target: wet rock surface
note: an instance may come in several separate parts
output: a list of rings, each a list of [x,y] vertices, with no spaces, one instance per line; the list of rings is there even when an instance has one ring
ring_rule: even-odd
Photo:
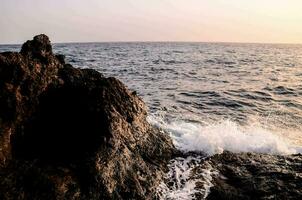
[[[175,150],[170,138],[160,130],[151,126],[146,120],[147,113],[144,103],[136,94],[131,92],[118,80],[114,78],[107,78],[94,70],[84,69],[77,69],[65,63],[64,56],[53,54],[50,42],[46,35],[38,35],[23,45],[20,53],[6,52],[0,54],[0,199],[152,199],[168,162]]]
[[[301,199],[302,195],[302,155],[296,155],[284,156],[249,153],[242,153],[238,154],[227,152],[211,157],[202,165],[195,168],[195,174],[199,174],[205,165],[209,164],[216,169],[217,174],[213,176],[211,192],[207,198],[211,200],[218,199],[288,199]]]

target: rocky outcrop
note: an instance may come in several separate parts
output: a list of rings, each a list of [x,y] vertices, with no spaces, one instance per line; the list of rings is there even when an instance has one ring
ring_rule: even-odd
[[[248,153],[243,153],[237,154],[229,152],[225,152],[225,153],[211,157],[202,165],[197,167],[194,171],[195,174],[200,174],[204,166],[210,164],[217,172],[217,174],[213,176],[213,181],[212,179],[213,186],[207,199],[211,200],[222,199],[236,199],[240,200],[259,199],[301,199],[302,195],[302,155],[297,155],[281,156],[275,155]]]
[[[161,178],[167,162],[175,151],[171,139],[160,130],[149,125],[146,120],[147,113],[144,103],[134,92],[130,92],[120,81],[114,78],[107,78],[93,70],[73,68],[70,64],[65,64],[63,56],[53,54],[51,45],[47,35],[38,35],[23,45],[20,53],[5,52],[0,54],[0,199],[152,199],[156,188]]]

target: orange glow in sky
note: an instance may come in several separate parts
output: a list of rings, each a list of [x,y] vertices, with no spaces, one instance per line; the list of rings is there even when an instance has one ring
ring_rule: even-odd
[[[20,43],[38,33],[46,33],[52,38],[53,42],[81,42],[114,41],[193,41],[216,42],[249,42],[272,43],[302,43],[302,0],[296,0],[89,0],[85,1],[81,0],[0,0],[0,11],[1,15],[0,22],[0,43]]]

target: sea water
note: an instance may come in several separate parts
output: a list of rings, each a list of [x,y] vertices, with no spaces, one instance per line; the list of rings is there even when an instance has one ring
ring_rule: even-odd
[[[119,78],[129,89],[134,90],[145,101],[149,111],[149,122],[164,129],[173,139],[175,146],[185,152],[199,152],[207,157],[224,151],[239,152],[251,152],[277,154],[293,154],[302,153],[302,45],[286,44],[242,44],[220,43],[92,43],[54,44],[55,53],[66,55],[66,61],[76,67],[94,69],[102,73],[106,76],[113,76]],[[197,157],[189,157],[185,159],[178,158],[170,162],[170,172],[166,175],[167,179],[175,180],[173,184],[169,185],[162,183],[159,188],[159,193],[162,199],[192,199],[196,192],[203,193],[204,198],[208,194],[211,183],[211,174],[215,173],[211,166],[204,171],[204,180],[204,189],[200,191],[195,191],[195,184],[197,180],[190,178],[191,169],[205,158]],[[0,51],[20,51],[20,45],[0,45]]]

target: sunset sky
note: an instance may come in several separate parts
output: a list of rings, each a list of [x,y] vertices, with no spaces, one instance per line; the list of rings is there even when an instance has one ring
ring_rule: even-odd
[[[190,41],[213,42],[237,42],[282,43],[302,43],[302,0],[84,0],[0,0],[0,28],[0,43],[4,44],[13,43],[21,43],[39,33],[44,33],[50,36],[53,42],[91,42],[114,41]]]

